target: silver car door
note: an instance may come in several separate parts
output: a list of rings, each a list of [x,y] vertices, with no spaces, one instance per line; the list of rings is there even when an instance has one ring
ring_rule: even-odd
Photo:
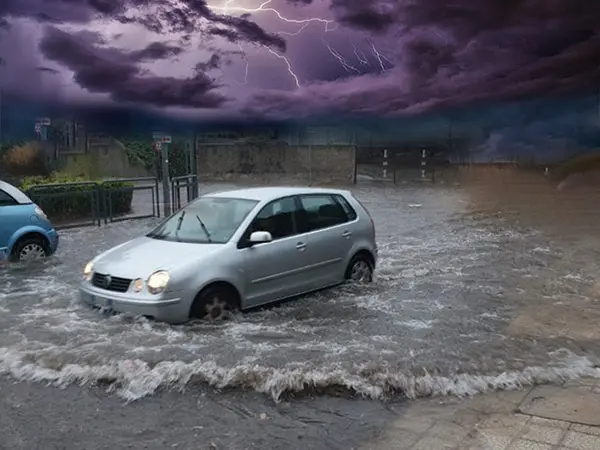
[[[247,240],[253,231],[268,231],[274,237],[271,242],[258,244],[240,249],[244,259],[244,273],[246,282],[245,291],[245,307],[256,306],[299,294],[306,291],[306,280],[305,271],[308,264],[307,254],[308,244],[298,235],[296,227],[296,203],[294,197],[290,196],[269,203],[259,212],[240,242]]]
[[[349,216],[335,196],[327,194],[309,194],[298,197],[304,212],[301,231],[306,231],[311,249],[309,253],[310,263],[310,275],[314,289],[343,281],[346,267],[344,265],[348,254],[352,248],[352,230],[357,215]]]

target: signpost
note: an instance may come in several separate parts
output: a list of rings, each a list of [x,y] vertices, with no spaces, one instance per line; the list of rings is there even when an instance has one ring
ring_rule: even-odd
[[[43,141],[47,140],[47,127],[51,125],[51,121],[50,118],[46,117],[36,118],[35,128],[35,132],[39,139]]]
[[[172,142],[172,137],[168,134],[160,132],[154,132],[153,134],[154,146],[157,152],[161,152],[160,153],[162,163],[163,193],[164,212],[165,218],[171,214],[171,199],[169,185],[169,165],[168,150],[169,146]]]

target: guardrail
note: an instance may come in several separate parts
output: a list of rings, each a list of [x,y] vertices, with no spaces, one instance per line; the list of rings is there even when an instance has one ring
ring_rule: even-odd
[[[174,212],[183,206],[181,200],[181,189],[184,188],[186,193],[186,200],[184,204],[186,204],[198,197],[198,177],[195,175],[183,175],[185,176],[172,177],[170,181],[171,185],[172,208]]]
[[[100,203],[100,196],[97,182],[72,182],[70,183],[56,183],[35,185],[28,190],[27,194],[38,206],[49,213],[50,217],[56,228],[63,229],[97,225],[99,227],[101,222]],[[79,221],[72,222],[73,219],[88,220],[83,222]]]
[[[27,191],[28,196],[45,211],[57,229],[64,229],[90,226],[94,226],[127,220],[160,217],[159,186],[158,180],[153,177],[144,177],[140,178],[126,178],[105,180],[100,182],[91,181],[79,182],[42,184],[33,186]],[[131,208],[138,206],[133,194],[140,191],[149,191],[152,212],[144,214],[129,214]],[[133,184],[129,186],[118,186],[124,183]]]
[[[141,219],[155,217],[160,217],[159,186],[158,179],[154,177],[140,177],[136,178],[127,178],[106,180],[99,183],[99,188],[101,197],[104,201],[104,223],[107,224],[126,220]],[[121,193],[126,195],[130,193],[133,201],[133,194],[137,191],[149,191],[151,195],[152,213],[148,214],[134,215],[124,215],[115,217],[115,212],[113,209],[114,204],[113,199],[115,193]],[[113,187],[118,183],[134,183],[134,186],[122,187]],[[147,182],[143,185],[136,185],[136,183],[142,183]]]

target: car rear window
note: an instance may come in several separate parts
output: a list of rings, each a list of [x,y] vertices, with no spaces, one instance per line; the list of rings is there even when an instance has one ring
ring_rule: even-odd
[[[8,206],[17,205],[18,203],[14,198],[4,191],[0,189],[0,206]]]

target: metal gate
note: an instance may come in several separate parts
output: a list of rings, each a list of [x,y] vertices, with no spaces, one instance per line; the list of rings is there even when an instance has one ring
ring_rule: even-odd
[[[196,156],[196,137],[179,137],[172,138],[169,133],[153,132],[155,154],[157,158],[157,176],[161,179],[163,186],[163,197],[165,216],[179,209],[186,204],[198,197],[198,184]]]

